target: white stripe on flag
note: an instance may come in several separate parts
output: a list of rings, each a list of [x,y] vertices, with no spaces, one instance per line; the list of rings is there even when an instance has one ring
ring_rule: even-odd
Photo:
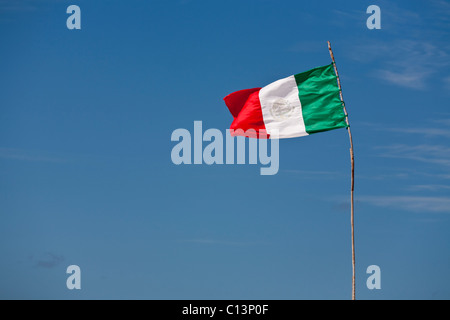
[[[302,109],[297,85],[294,75],[286,78],[276,81],[264,87],[260,90],[259,95],[264,122],[268,134],[276,133],[278,130],[278,138],[287,138],[298,137],[308,135],[306,131],[302,113]]]

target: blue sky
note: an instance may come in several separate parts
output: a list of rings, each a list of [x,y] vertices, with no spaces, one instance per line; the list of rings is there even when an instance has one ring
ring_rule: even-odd
[[[278,79],[330,63],[326,40],[332,41],[354,138],[356,163],[355,208],[356,221],[357,297],[361,299],[450,299],[450,107],[450,2],[442,0],[420,1],[277,1],[271,0],[209,1],[195,0],[165,1],[112,1],[0,0],[0,264],[0,299],[349,299],[351,295],[351,259],[349,193],[350,172],[347,134],[344,129],[280,141],[280,169],[276,176],[260,176],[259,165],[174,165],[171,160],[171,133],[179,127],[193,131],[194,120],[203,120],[203,128],[217,128],[224,132],[233,120],[221,98],[233,91],[262,86]],[[66,289],[66,267],[73,264],[81,266],[82,290]],[[81,6],[81,30],[66,29],[67,7],[73,3]],[[366,289],[366,267],[377,264],[381,269],[381,290]],[[381,8],[382,30],[366,29],[367,7],[374,4]]]

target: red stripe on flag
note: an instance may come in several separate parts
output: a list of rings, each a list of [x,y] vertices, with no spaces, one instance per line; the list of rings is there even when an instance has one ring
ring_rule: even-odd
[[[225,97],[224,100],[234,118],[234,120],[230,127],[232,136],[244,136],[254,138],[268,139],[269,135],[267,134],[263,118],[259,96],[259,92],[261,88],[254,88],[252,89],[247,89],[238,91],[230,94]]]

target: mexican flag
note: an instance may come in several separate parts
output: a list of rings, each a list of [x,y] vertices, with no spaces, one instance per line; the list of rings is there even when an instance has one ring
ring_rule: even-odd
[[[284,78],[274,82],[262,88],[245,89],[230,94],[223,99],[234,118],[230,128],[233,136],[239,135],[257,138],[270,138],[271,134],[276,138],[289,138],[305,136],[314,133],[348,127],[345,116],[333,64],[330,64]]]

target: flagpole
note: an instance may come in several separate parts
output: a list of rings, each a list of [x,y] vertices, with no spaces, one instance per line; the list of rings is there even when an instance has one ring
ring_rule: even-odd
[[[352,136],[348,118],[348,114],[346,108],[343,98],[342,90],[339,77],[338,72],[330,42],[328,40],[328,47],[333,64],[337,79],[340,94],[340,98],[342,102],[343,109],[346,117],[346,122],[348,126],[347,129],[349,135],[350,147],[351,169],[351,231],[352,253],[352,300],[356,299],[355,292],[356,287],[355,284],[355,251],[354,228],[354,154]]]

